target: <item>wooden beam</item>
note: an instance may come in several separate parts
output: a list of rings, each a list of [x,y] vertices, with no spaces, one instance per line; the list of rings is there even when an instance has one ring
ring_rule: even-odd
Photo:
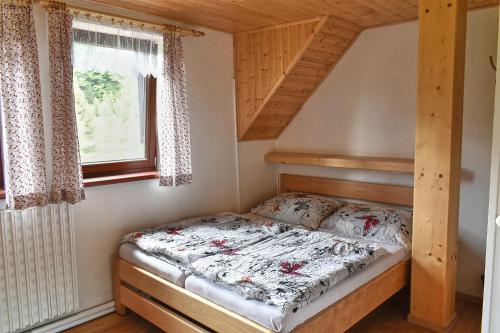
[[[467,4],[465,0],[419,0],[419,51],[415,165],[414,186],[414,220],[413,233],[411,305],[409,320],[437,331],[444,330],[451,326],[456,316],[455,311],[458,213],[459,203],[464,75]]]
[[[410,173],[414,173],[414,163],[413,159],[392,158],[380,157],[354,156],[327,154],[297,153],[287,152],[272,152],[265,155],[265,163],[284,164],[305,165],[326,167],[358,169],[397,172]]]

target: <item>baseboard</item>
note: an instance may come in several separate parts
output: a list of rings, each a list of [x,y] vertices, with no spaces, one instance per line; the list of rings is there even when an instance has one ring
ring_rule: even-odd
[[[482,305],[483,301],[483,298],[479,296],[472,295],[460,292],[457,292],[456,295],[456,299],[467,302],[477,304]]]
[[[30,331],[33,333],[55,333],[60,332],[81,324],[110,313],[115,311],[114,300],[109,302],[90,309],[82,311],[73,315],[64,318],[32,330]]]

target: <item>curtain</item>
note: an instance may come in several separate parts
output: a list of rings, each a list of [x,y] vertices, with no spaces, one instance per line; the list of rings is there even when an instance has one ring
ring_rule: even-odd
[[[160,114],[159,143],[160,149],[159,153],[160,161],[160,186],[174,186],[188,184],[192,182],[190,134],[185,73],[182,40],[179,35],[168,33],[164,33],[163,38],[163,76],[160,103],[161,109]]]
[[[21,6],[10,4],[2,4],[0,8],[0,76],[1,99],[4,161],[4,168],[7,208],[12,209],[23,209],[28,207],[45,205],[48,200],[46,180],[46,167],[44,137],[38,53],[32,10],[31,6]]]
[[[74,204],[84,198],[82,170],[80,157],[73,91],[73,71],[71,55],[72,51],[72,17],[65,9],[63,3],[51,3],[51,7],[47,9],[48,13],[49,68],[51,95],[52,133],[52,182],[49,200],[53,203],[59,203],[63,201]]]
[[[136,78],[139,73],[144,76],[151,75],[158,76],[160,67],[159,65],[158,52],[159,44],[161,41],[161,35],[147,32],[124,23],[113,23],[95,21],[82,17],[80,18],[75,18],[73,24],[73,37],[75,52],[79,55],[86,55],[76,58],[74,64],[75,70],[86,70],[107,71],[112,70],[116,73],[122,75],[131,75]]]

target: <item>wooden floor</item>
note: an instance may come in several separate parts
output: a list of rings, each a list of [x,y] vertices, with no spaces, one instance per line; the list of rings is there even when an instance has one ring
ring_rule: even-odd
[[[380,333],[384,332],[397,333],[429,333],[431,331],[409,323],[405,319],[408,309],[408,292],[401,292],[385,303],[375,311],[354,327],[349,330],[349,333]],[[66,331],[68,333],[160,333],[162,331],[133,313],[129,312],[129,314],[123,317],[113,313],[76,327]],[[458,322],[449,333],[479,333],[481,324],[481,305],[461,301],[457,301]]]

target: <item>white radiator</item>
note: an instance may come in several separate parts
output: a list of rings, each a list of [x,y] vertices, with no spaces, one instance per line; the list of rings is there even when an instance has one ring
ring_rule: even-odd
[[[0,212],[0,333],[18,331],[36,325],[40,323],[72,312],[78,308],[78,302],[74,232],[71,205],[63,204],[18,211],[6,211]]]

